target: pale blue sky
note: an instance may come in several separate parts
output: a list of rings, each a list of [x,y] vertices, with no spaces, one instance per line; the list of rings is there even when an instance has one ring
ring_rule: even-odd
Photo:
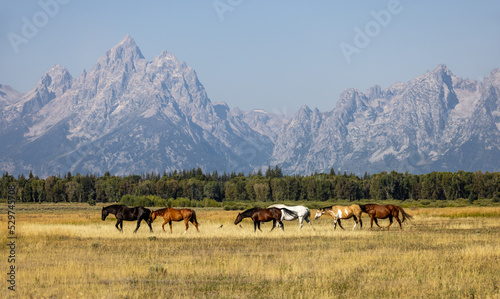
[[[363,90],[377,83],[384,88],[398,81],[407,81],[444,62],[455,75],[476,79],[489,75],[491,70],[500,66],[500,1],[426,1],[412,0],[356,1],[250,0],[104,1],[67,1],[54,12],[54,5],[48,5],[51,16],[43,10],[38,1],[20,1],[2,0],[0,14],[0,84],[9,85],[21,92],[30,90],[53,64],[60,64],[68,68],[74,77],[79,76],[83,69],[91,69],[98,58],[130,33],[149,62],[164,49],[171,52],[196,70],[212,101],[226,101],[231,108],[238,107],[247,110],[258,108],[280,113],[295,113],[302,104],[325,111],[333,109],[341,92],[349,87]],[[372,35],[368,45],[360,45],[348,62],[339,45],[343,43],[355,46],[356,28]],[[381,26],[371,12],[389,11],[388,5],[393,11],[390,21]],[[26,37],[22,30],[26,20],[38,23],[37,32]],[[27,39],[17,45],[18,54],[9,37],[10,32]],[[232,3],[231,10],[217,13],[216,4],[223,9]],[[57,0],[41,0],[42,3],[53,3]]]

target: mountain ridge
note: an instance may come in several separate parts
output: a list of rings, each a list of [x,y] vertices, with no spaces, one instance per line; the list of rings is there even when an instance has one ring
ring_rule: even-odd
[[[396,83],[383,90],[376,86],[367,90],[367,95],[355,89],[348,89],[341,94],[337,106],[333,111],[322,114],[323,120],[315,136],[308,140],[310,150],[284,157],[282,148],[300,149],[303,142],[289,144],[294,136],[300,135],[299,128],[290,124],[284,131],[291,130],[290,134],[284,133],[280,138],[285,141],[282,145],[279,139],[275,146],[272,161],[296,172],[306,173],[312,169],[325,172],[330,168],[352,171],[356,173],[388,171],[393,170],[419,173],[437,170],[479,169],[492,171],[499,169],[499,162],[491,158],[499,154],[499,130],[492,127],[494,122],[498,128],[498,93],[492,92],[488,98],[490,107],[481,109],[482,98],[488,89],[488,80],[493,82],[494,90],[498,88],[496,76],[498,69],[493,70],[489,78],[483,84],[455,77],[443,64],[435,69],[405,83]],[[483,148],[487,157],[484,161],[471,165],[463,161],[468,158],[440,160],[440,157],[452,156],[452,152],[459,152],[459,148],[471,140],[475,140],[476,148]],[[466,156],[475,161],[482,161],[469,149]],[[305,118],[300,123],[316,124],[317,120]],[[455,94],[455,88],[459,89],[461,99]],[[470,109],[463,109],[465,104],[473,107]],[[487,135],[491,137],[482,141],[481,138]],[[461,110],[455,111],[458,106]]]
[[[56,65],[46,72],[33,89],[23,95],[6,85],[0,85],[0,138],[8,141],[0,146],[0,170],[12,173],[33,171],[43,176],[70,171],[103,173],[107,171],[122,175],[134,172],[160,172],[199,167],[207,171],[246,172],[278,165],[287,173],[327,172],[332,169],[357,173],[397,170],[423,173],[432,171],[475,170],[493,171],[499,169],[500,143],[500,69],[495,69],[481,82],[457,77],[443,64],[405,83],[398,82],[384,89],[375,84],[364,92],[356,89],[348,89],[342,92],[335,108],[326,112],[304,105],[293,115],[273,114],[261,110],[243,111],[237,108],[231,110],[225,102],[212,102],[194,70],[165,50],[149,62],[145,59],[132,37],[128,35],[100,57],[92,68],[74,79],[66,68]]]

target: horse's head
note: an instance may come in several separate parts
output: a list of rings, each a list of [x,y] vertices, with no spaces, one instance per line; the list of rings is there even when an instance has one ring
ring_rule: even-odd
[[[235,226],[236,225],[241,222],[244,217],[243,217],[241,213],[239,213],[234,222]]]
[[[325,208],[321,208],[317,210],[315,216],[314,220],[315,219],[317,219],[321,217],[326,211],[326,209]]]
[[[109,214],[109,211],[104,207],[103,206],[102,213],[102,221],[104,221]]]

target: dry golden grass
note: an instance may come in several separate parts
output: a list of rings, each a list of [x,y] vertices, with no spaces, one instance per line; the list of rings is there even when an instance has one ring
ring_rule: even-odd
[[[364,226],[362,231],[350,231],[355,221],[346,219],[342,224],[346,230],[333,230],[332,220],[325,216],[313,222],[315,232],[307,224],[298,232],[298,222],[285,222],[285,231],[277,230],[270,232],[271,223],[262,224],[263,232],[254,233],[252,221],[245,219],[239,227],[233,224],[237,211],[196,210],[201,232],[197,233],[193,226],[184,234],[184,223],[173,223],[173,234],[162,232],[160,218],[153,223],[154,234],[143,223],[137,234],[133,234],[135,222],[124,222],[124,233],[119,233],[114,226],[114,216],[102,223],[100,219],[100,207],[76,206],[60,209],[52,205],[31,206],[19,206],[17,218],[17,296],[21,298],[33,297],[144,298],[195,298],[286,298],[386,297],[397,298],[458,298],[463,297],[500,298],[500,208],[466,208],[406,209],[414,217],[414,221],[404,224],[402,233],[395,224],[390,231],[368,230],[369,218],[363,218]],[[8,251],[6,234],[2,233],[1,242],[2,257]],[[2,279],[1,299],[11,295]],[[3,213],[0,217],[5,225],[2,232],[6,232],[6,217]],[[2,258],[3,272],[7,269],[7,258]],[[389,220],[380,220],[380,225],[387,225]]]

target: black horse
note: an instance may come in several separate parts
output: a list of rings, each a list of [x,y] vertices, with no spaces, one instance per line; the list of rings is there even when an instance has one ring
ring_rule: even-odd
[[[109,214],[114,214],[117,220],[116,227],[121,233],[123,229],[123,220],[130,221],[137,221],[137,226],[134,233],[139,229],[141,220],[145,220],[149,227],[151,232],[153,232],[152,228],[151,211],[148,209],[141,206],[130,208],[126,206],[122,205],[112,205],[102,208],[102,220],[104,221]]]

